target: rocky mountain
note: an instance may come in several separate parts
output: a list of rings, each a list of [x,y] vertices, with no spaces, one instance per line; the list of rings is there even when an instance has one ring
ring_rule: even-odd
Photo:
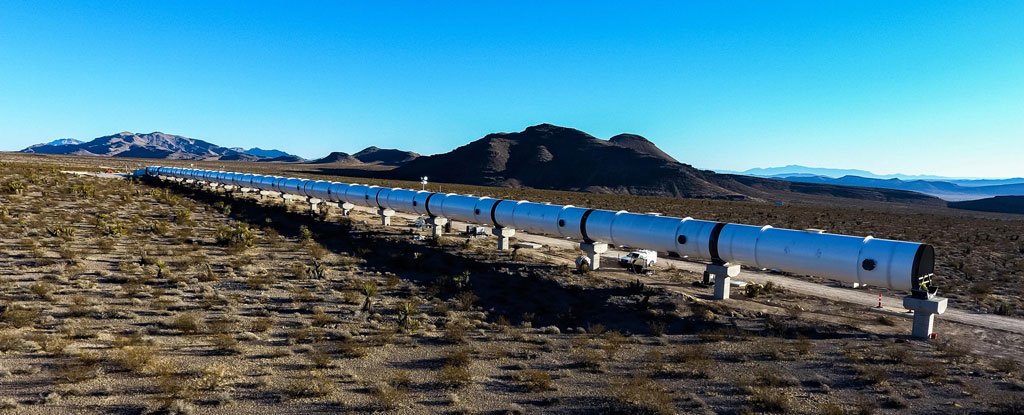
[[[790,200],[804,198],[837,197],[867,200],[941,204],[940,200],[918,193],[793,182],[737,175],[724,175],[698,169],[677,161],[648,140],[637,135],[617,135],[614,140],[602,140],[578,130],[547,124],[540,124],[515,133],[493,133],[447,153],[417,158],[381,175],[397,179],[414,180],[424,175],[436,181],[484,185],[508,186],[685,197],[733,199]]]
[[[609,143],[634,150],[640,153],[648,155],[670,162],[678,163],[678,161],[663,151],[650,141],[643,137],[635,134],[620,134],[609,138]]]
[[[83,142],[72,138],[61,138],[46,143],[36,144],[22,150],[24,152],[46,146],[55,147],[74,145],[80,144]]]
[[[390,166],[399,166],[421,157],[418,153],[394,149],[383,149],[372,146],[351,155],[356,159],[364,163],[371,164],[378,164]]]
[[[1024,196],[997,196],[997,197],[975,200],[949,203],[949,207],[959,209],[989,212],[1005,213],[1024,214]]]
[[[194,160],[257,160],[259,157],[209,143],[205,141],[186,137],[158,132],[143,134],[128,132],[122,132],[117,134],[97,138],[87,142],[57,145],[49,144],[26,148],[21,152],[34,153],[121,157],[152,158]]]

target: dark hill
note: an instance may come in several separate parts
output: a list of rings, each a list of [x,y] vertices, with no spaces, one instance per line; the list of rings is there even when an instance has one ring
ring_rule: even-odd
[[[416,159],[420,157],[418,153],[394,149],[383,149],[373,146],[351,155],[356,159],[364,163],[373,164],[379,164],[391,166],[399,166]]]
[[[976,200],[956,202],[950,202],[948,207],[960,209],[989,212],[1005,213],[1020,214],[1024,214],[1024,196],[998,196],[990,198]]]
[[[267,159],[261,159],[257,162],[272,162],[289,163],[293,163],[304,162],[305,160],[299,156],[291,155],[285,155]]]
[[[311,164],[361,164],[362,162],[358,159],[347,153],[341,152],[333,152],[328,155],[322,158],[314,160],[309,162]]]
[[[879,201],[909,202],[942,205],[938,199],[911,192],[801,183],[733,175],[721,175],[677,162],[643,137],[632,135],[619,135],[615,142],[599,139],[578,130],[542,123],[517,133],[494,133],[444,154],[420,157],[383,175],[397,179],[414,180],[424,175],[436,181],[483,185],[518,186],[545,189],[554,189],[702,198],[789,200],[807,196],[812,198],[837,197]]]

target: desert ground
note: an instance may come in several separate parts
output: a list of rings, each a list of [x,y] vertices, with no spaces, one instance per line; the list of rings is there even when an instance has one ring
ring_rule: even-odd
[[[336,209],[312,215],[306,205],[201,191],[164,183],[67,174],[69,170],[131,169],[154,161],[48,157],[0,154],[0,410],[12,413],[670,413],[1019,413],[1024,411],[1024,331],[939,319],[940,337],[933,341],[910,340],[907,315],[798,289],[796,284],[822,280],[786,275],[720,302],[710,301],[710,288],[694,285],[700,275],[683,266],[662,267],[653,275],[638,276],[614,267],[580,275],[567,264],[576,252],[564,246],[498,252],[493,239],[452,234],[433,241],[403,216],[385,229],[366,211],[343,218]],[[1012,217],[892,205],[823,206],[794,203],[708,201],[445,185],[442,190],[682,216],[924,241],[936,245],[941,290],[962,313],[1019,321],[1021,315],[1024,219]],[[265,163],[193,163],[197,166],[324,178],[323,172],[301,165]]]

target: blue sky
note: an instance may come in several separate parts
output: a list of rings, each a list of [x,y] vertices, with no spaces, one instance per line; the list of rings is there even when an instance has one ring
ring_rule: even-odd
[[[678,159],[702,168],[738,170],[789,164],[866,169],[878,172],[984,177],[1024,177],[1024,1],[594,2],[353,2],[89,1],[55,2],[10,0],[0,3],[0,149],[12,150],[60,137],[88,139],[121,131],[176,133],[228,146],[276,148],[314,158],[335,150],[353,152],[370,145],[403,148],[427,154],[447,151],[493,131],[517,131],[542,121],[573,127],[603,138],[625,131],[645,135]]]

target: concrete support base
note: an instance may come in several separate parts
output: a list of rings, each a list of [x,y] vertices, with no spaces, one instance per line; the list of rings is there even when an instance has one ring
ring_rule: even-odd
[[[322,212],[320,211],[322,204],[323,200],[316,198],[309,198],[308,201],[310,208],[310,213],[314,215],[318,215]]]
[[[391,217],[395,215],[395,211],[391,209],[378,208],[378,213],[381,217],[381,222],[383,226],[391,226]]]
[[[340,205],[340,208],[341,206],[343,216],[349,216],[351,212],[355,207],[355,205],[351,203],[345,202]]]
[[[903,299],[903,307],[914,311],[914,315],[912,329],[912,336],[916,338],[929,339],[934,332],[934,321],[935,315],[944,313],[948,304],[948,298],[936,297],[927,299],[917,298],[912,296],[908,296]]]
[[[601,254],[607,252],[609,246],[605,243],[599,242],[586,243],[588,242],[584,242],[580,244],[580,248],[586,255],[590,262],[591,270],[596,270],[600,268],[600,260]]]
[[[709,284],[713,279],[714,283],[714,300],[720,300],[729,299],[731,294],[731,278],[739,275],[741,266],[727,263],[725,264],[708,264],[704,273],[704,283]]]
[[[515,230],[511,228],[505,228],[497,227],[492,229],[492,234],[498,237],[498,250],[503,251],[509,250],[511,245],[510,238],[515,235]]]
[[[433,238],[437,238],[443,234],[446,226],[449,222],[447,218],[439,217],[428,217],[426,223],[431,226],[431,235]]]

